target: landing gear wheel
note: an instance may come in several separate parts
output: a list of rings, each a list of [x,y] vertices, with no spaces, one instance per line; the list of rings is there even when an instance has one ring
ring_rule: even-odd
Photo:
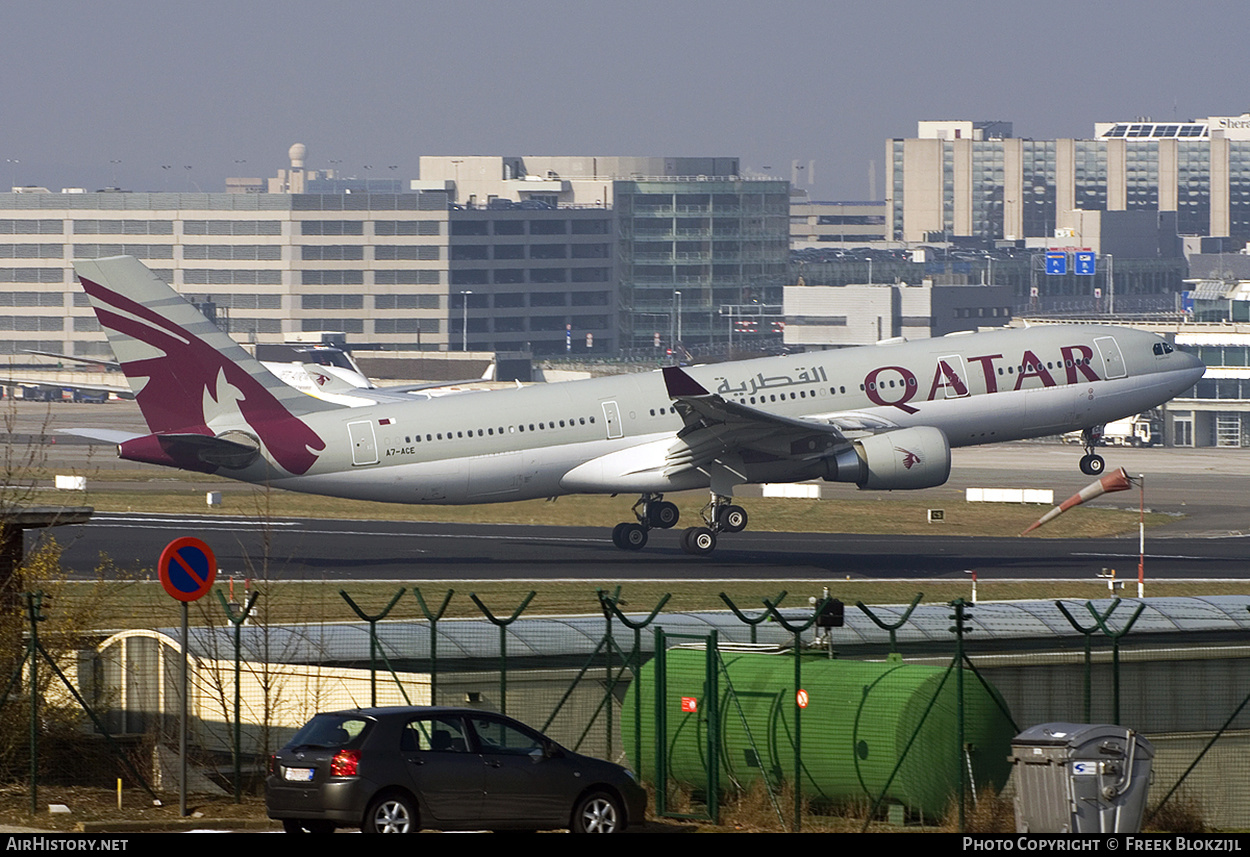
[[[740,532],[746,528],[748,521],[748,514],[742,507],[735,505],[728,505],[720,508],[717,512],[717,520],[722,531],[732,533]]]
[[[716,535],[711,529],[704,527],[692,527],[683,532],[681,544],[684,551],[689,554],[699,556],[709,555],[716,547]]]
[[[653,528],[668,529],[674,527],[679,521],[680,513],[675,504],[665,501],[661,501],[648,504],[647,513],[648,522]]]
[[[1081,472],[1087,475],[1096,476],[1101,475],[1105,469],[1105,461],[1102,456],[1093,453],[1083,456],[1080,462],[1080,468]]]
[[[614,532],[614,541],[621,549],[633,551],[641,550],[648,543],[648,530],[640,524],[630,523],[622,523]]]

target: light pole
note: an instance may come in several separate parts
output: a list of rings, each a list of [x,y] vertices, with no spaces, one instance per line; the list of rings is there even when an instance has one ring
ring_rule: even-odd
[[[1115,312],[1114,296],[1113,255],[1107,253],[1106,260],[1106,275],[1108,294],[1108,313],[1113,316]]]
[[[462,351],[467,352],[467,320],[468,296],[472,294],[472,290],[464,290],[459,293],[462,297]]]
[[[682,293],[679,289],[674,291],[675,300],[676,339],[674,344],[682,342],[682,301],[681,303]]]
[[[1144,474],[1139,474],[1138,480],[1139,486],[1139,556],[1138,579],[1138,599],[1144,598],[1144,478]]]

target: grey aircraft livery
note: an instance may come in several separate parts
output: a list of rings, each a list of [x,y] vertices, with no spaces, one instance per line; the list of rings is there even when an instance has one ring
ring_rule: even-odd
[[[948,480],[952,448],[1085,430],[1084,472],[1095,476],[1105,465],[1092,449],[1101,425],[1155,407],[1192,387],[1206,370],[1202,363],[1151,333],[1115,327],[1045,325],[685,368],[669,367],[656,372],[352,407],[312,398],[284,384],[132,256],[74,262],[77,274],[133,390],[150,434],[78,429],[72,432],[118,444],[122,459],[221,475],[252,483],[340,497],[415,504],[490,503],[574,494],[638,494],[633,521],[616,526],[612,541],[624,551],[645,547],[650,529],[674,527],[680,514],[664,493],[705,487],[712,495],[699,524],[682,533],[682,549],[698,556],[714,551],[719,534],[744,530],[747,514],[732,498],[738,484],[824,479],[880,490],[929,488]]]

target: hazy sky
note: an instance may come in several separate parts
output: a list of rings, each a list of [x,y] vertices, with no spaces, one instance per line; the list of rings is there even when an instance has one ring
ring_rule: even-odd
[[[1064,0],[973,2],[817,2],[529,0],[525,2],[286,2],[219,0],[208,2],[26,2],[5,7],[0,84],[0,185],[222,191],[226,175],[269,176],[285,165],[290,143],[305,142],[311,169],[335,165],[345,175],[416,177],[419,155],[737,155],[745,166],[789,178],[791,160],[815,161],[816,199],[863,199],[869,195],[869,161],[875,161],[877,197],[884,197],[885,140],[914,135],[918,119],[1001,119],[1013,122],[1017,137],[1090,137],[1093,123],[1145,116],[1167,120],[1238,114],[1250,107],[1240,64],[1246,45],[1246,6],[1232,2],[1079,2]]]

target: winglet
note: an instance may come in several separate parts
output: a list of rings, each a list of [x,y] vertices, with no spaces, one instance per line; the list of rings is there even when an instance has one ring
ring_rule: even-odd
[[[710,393],[678,366],[669,366],[662,369],[668,395],[672,398],[710,395]]]

